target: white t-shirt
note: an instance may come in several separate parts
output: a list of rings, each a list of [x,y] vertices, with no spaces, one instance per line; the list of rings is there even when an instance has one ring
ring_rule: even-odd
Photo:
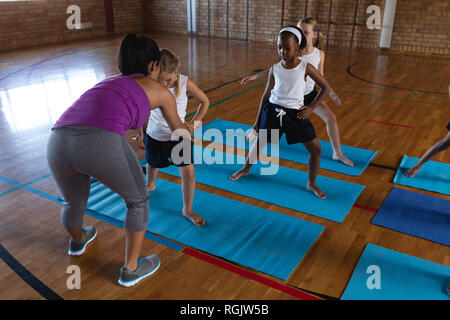
[[[151,110],[147,128],[146,133],[154,139],[161,141],[170,141],[172,132],[161,111],[158,107],[157,109]],[[180,74],[179,78],[180,92],[178,97],[175,96],[175,88],[169,88],[169,90],[174,96],[176,100],[177,110],[179,117],[183,123],[185,119],[188,99],[187,94],[187,85],[188,77]]]
[[[274,65],[272,69],[275,81],[274,87],[271,91],[269,101],[274,104],[277,104],[286,108],[293,109],[298,109],[303,106],[305,91],[305,74],[307,63],[308,62],[302,61],[293,69],[287,69],[283,67],[280,60],[280,62]]]
[[[315,47],[312,53],[307,55],[302,55],[300,58],[301,60],[311,64],[312,65],[313,65],[317,70],[320,63],[320,51],[319,49]],[[314,90],[315,81],[309,76],[307,76],[306,81],[305,95],[306,95],[310,93]]]

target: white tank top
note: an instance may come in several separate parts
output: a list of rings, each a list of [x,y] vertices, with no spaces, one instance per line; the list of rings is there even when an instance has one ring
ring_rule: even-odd
[[[313,65],[317,70],[320,63],[320,51],[319,49],[315,47],[312,53],[307,55],[303,55],[301,56],[301,60],[311,64],[312,65]],[[305,95],[307,95],[308,94],[314,90],[315,81],[309,76],[307,76],[306,83]]]
[[[172,131],[164,118],[160,108],[155,109],[151,110],[148,124],[147,128],[146,133],[154,139],[161,141],[169,141],[171,137]],[[186,113],[188,99],[187,94],[187,85],[188,77],[180,74],[179,79],[180,88],[180,92],[178,97],[175,96],[175,88],[169,88],[169,90],[174,96],[176,100],[177,110],[179,116],[182,122],[184,122]]]
[[[271,91],[269,101],[274,104],[277,104],[286,108],[293,109],[298,109],[303,106],[303,102],[305,93],[305,72],[307,64],[305,61],[300,61],[299,65],[292,69],[286,69],[282,66],[281,61],[273,66],[273,73],[275,81],[274,87]]]

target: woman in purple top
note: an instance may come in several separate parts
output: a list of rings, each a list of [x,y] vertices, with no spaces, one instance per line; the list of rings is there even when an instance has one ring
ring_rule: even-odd
[[[69,255],[80,255],[84,253],[87,244],[95,238],[97,233],[93,226],[82,227],[90,189],[90,179],[93,177],[121,196],[126,203],[127,209],[124,227],[126,231],[126,247],[125,262],[120,272],[119,283],[124,286],[132,286],[157,270],[161,262],[157,255],[139,258],[142,244],[149,219],[149,211],[148,194],[143,173],[136,156],[126,139],[126,130],[142,128],[152,110],[159,107],[172,130],[180,129],[184,138],[191,138],[193,131],[193,125],[181,121],[177,113],[176,102],[170,91],[155,80],[159,74],[158,61],[161,53],[156,43],[149,38],[128,34],[122,41],[119,53],[119,68],[122,74],[105,79],[86,92],[66,110],[55,124],[49,137],[47,153],[48,163],[54,178],[64,198],[61,214],[61,223],[71,236],[69,243]]]

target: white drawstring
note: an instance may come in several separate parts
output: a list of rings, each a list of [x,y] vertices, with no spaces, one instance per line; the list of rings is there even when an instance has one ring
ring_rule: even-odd
[[[283,117],[286,113],[283,109],[279,108],[276,108],[275,111],[278,112],[277,117],[280,117],[280,126],[282,126],[282,121]]]

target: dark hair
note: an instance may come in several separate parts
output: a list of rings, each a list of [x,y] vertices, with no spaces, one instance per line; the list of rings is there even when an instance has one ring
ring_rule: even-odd
[[[142,36],[137,38],[136,34],[127,34],[122,40],[120,47],[118,61],[119,70],[122,74],[127,75],[138,73],[148,76],[148,66],[151,61],[159,61],[160,55],[160,50],[157,44],[152,39]]]
[[[282,27],[280,30],[286,27],[291,27],[297,29],[300,33],[302,37],[301,41],[299,44],[300,49],[304,49],[306,47],[307,43],[304,32],[298,27],[293,25],[289,25]],[[280,33],[279,36],[285,36],[290,35],[288,36],[293,36],[296,41],[298,42],[298,38],[293,33],[286,31],[284,31]]]

